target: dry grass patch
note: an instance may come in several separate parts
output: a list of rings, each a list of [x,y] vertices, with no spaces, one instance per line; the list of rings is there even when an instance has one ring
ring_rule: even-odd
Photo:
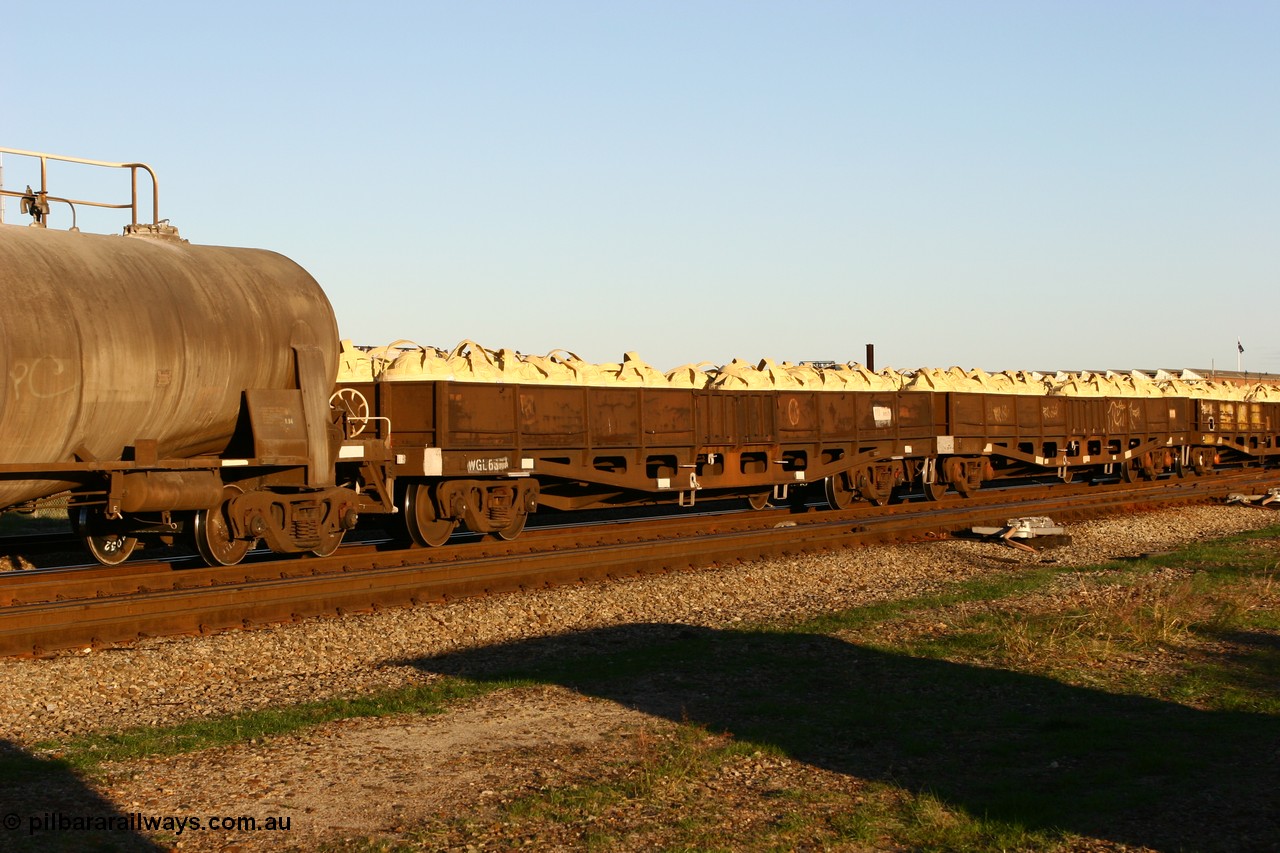
[[[1048,675],[1068,683],[1094,685],[1155,696],[1177,696],[1191,704],[1212,706],[1225,669],[1247,657],[1269,669],[1268,638],[1280,635],[1280,563],[1275,560],[1277,541],[1238,536],[1234,546],[1207,545],[1159,558],[1107,566],[1097,570],[1060,572],[1031,587],[980,599],[966,598],[912,609],[879,623],[863,624],[838,632],[843,638],[918,655]],[[1253,697],[1267,706],[1276,698],[1263,690]],[[1239,691],[1231,690],[1231,707],[1238,707]]]

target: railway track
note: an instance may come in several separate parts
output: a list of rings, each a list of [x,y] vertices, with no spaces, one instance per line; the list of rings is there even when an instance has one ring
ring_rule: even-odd
[[[859,544],[942,537],[971,526],[999,524],[1016,515],[1049,514],[1065,522],[1127,509],[1213,501],[1239,491],[1263,489],[1277,484],[1277,473],[1250,469],[1203,477],[1138,484],[1004,489],[970,498],[818,513],[802,506],[751,512],[688,515],[560,529],[551,526],[529,530],[515,542],[484,540],[429,549],[398,549],[385,540],[354,543],[330,558],[265,560],[218,568],[194,567],[184,558],[73,569],[43,569],[0,574],[0,656],[38,655],[69,648],[99,647],[154,636],[203,633],[338,614],[496,594],[647,573],[683,570],[736,561],[838,548]]]

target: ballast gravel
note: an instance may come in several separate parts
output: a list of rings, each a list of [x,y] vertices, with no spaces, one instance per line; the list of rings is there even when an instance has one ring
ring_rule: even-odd
[[[20,746],[66,735],[147,726],[338,696],[353,696],[426,681],[436,677],[411,664],[415,659],[531,638],[633,623],[677,623],[724,629],[742,623],[789,620],[875,602],[928,593],[948,583],[985,573],[1013,571],[1044,560],[1068,566],[1103,562],[1266,526],[1278,518],[1271,513],[1245,507],[1218,506],[1182,508],[1119,516],[1070,525],[1071,545],[1034,554],[991,543],[954,540],[910,545],[877,546],[556,589],[322,619],[209,636],[154,639],[119,648],[71,651],[46,659],[0,659],[0,737]]]

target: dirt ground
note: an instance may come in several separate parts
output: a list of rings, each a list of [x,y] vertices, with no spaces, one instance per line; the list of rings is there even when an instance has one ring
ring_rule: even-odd
[[[101,792],[125,813],[252,816],[262,821],[271,816],[292,818],[288,832],[187,832],[171,841],[181,850],[220,850],[232,842],[244,850],[277,849],[283,844],[311,850],[322,842],[346,838],[392,837],[429,821],[474,814],[478,806],[558,776],[589,774],[593,765],[627,759],[635,733],[670,724],[606,701],[589,699],[562,688],[538,688],[493,693],[441,715],[334,722],[295,736],[111,768]]]

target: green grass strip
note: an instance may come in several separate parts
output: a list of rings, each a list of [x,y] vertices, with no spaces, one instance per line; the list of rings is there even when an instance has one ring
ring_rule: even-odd
[[[1252,542],[1280,537],[1280,524],[1203,543],[1195,543],[1175,552],[1138,559],[1083,566],[1063,566],[1039,564],[998,576],[983,576],[953,583],[932,594],[874,603],[797,622],[764,624],[752,627],[785,632],[830,634],[841,631],[859,631],[893,620],[969,602],[990,602],[1047,589],[1056,579],[1064,575],[1122,572],[1130,576],[1139,576],[1165,566],[1192,566],[1214,580],[1226,582],[1272,570],[1280,572],[1280,552],[1247,553]]]
[[[165,727],[138,727],[116,732],[99,733],[37,744],[37,751],[53,756],[62,767],[84,772],[91,771],[103,763],[179,754],[294,733],[336,720],[383,717],[400,714],[439,714],[455,703],[499,690],[522,686],[516,682],[476,682],[455,678],[443,678],[430,683],[353,698],[337,698],[185,722]],[[4,759],[0,757],[0,771],[7,769]]]

